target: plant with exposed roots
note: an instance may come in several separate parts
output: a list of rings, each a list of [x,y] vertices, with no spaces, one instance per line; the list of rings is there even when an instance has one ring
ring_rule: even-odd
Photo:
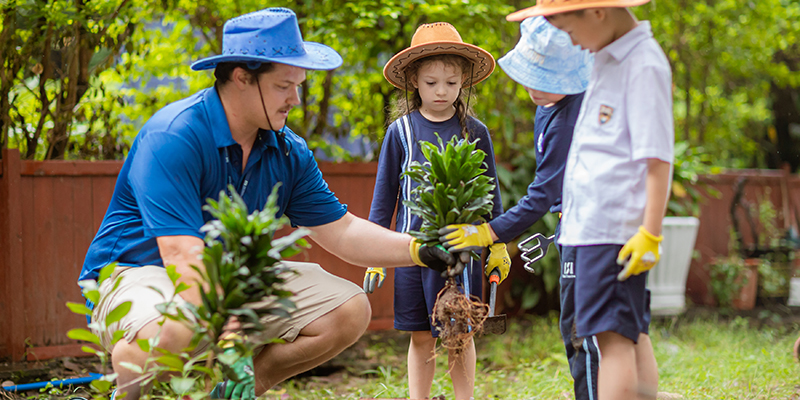
[[[484,161],[486,153],[476,147],[477,141],[459,140],[455,136],[445,144],[439,137],[438,145],[420,140],[419,145],[427,160],[424,164],[413,161],[405,174],[420,184],[411,193],[411,200],[405,200],[403,204],[414,214],[420,216],[423,222],[420,230],[408,232],[427,247],[439,244],[439,229],[452,224],[484,222],[483,216],[490,213],[493,205],[494,179],[485,175]],[[465,296],[452,276],[437,296],[433,311],[432,322],[440,333],[441,346],[458,354],[465,350],[473,336],[481,331],[489,308],[474,296]],[[458,254],[459,262],[468,262],[469,258],[478,259],[477,255],[470,251],[468,257]]]

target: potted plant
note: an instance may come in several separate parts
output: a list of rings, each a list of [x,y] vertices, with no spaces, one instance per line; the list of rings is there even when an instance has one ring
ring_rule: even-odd
[[[718,305],[722,307],[731,307],[741,310],[751,310],[755,305],[757,290],[759,259],[744,259],[736,252],[732,252],[731,255],[716,258],[708,265],[711,278],[711,291]]]
[[[663,222],[662,234],[664,238],[662,242],[662,254],[658,265],[649,272],[648,279],[648,287],[651,292],[651,312],[655,315],[676,315],[685,309],[686,283],[693,253],[699,222],[700,205],[704,198],[704,192],[716,197],[717,193],[702,185],[699,181],[701,175],[717,173],[719,169],[708,165],[711,160],[701,147],[690,147],[688,142],[682,141],[675,144],[675,157],[672,188],[666,216]]]

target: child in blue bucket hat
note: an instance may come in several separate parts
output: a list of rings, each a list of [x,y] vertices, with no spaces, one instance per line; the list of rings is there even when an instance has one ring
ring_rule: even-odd
[[[544,17],[527,18],[520,24],[521,36],[515,48],[498,60],[498,64],[509,77],[524,87],[537,107],[534,129],[536,168],[535,178],[528,188],[528,194],[509,210],[493,220],[478,227],[478,234],[469,234],[469,226],[451,225],[441,231],[443,244],[451,250],[474,246],[485,246],[497,241],[508,243],[523,233],[548,212],[560,214],[563,177],[575,125],[589,80],[593,62],[592,54],[573,45],[569,36],[551,25]],[[573,378],[576,399],[597,399],[597,374],[599,366],[599,355],[596,342],[590,337],[581,342],[574,336],[574,309],[573,294],[575,277],[573,267],[574,255],[559,248],[561,259],[561,310],[560,327]],[[560,222],[556,229],[556,236],[560,231]]]
[[[268,8],[228,20],[223,27],[223,53],[193,63],[193,70],[214,69],[215,85],[162,108],[144,124],[134,141],[118,178],[109,208],[89,249],[80,276],[82,287],[96,285],[101,268],[116,263],[112,278],[102,281],[98,304],[87,304],[94,309],[90,328],[113,358],[118,387],[111,398],[133,400],[150,390],[148,385],[140,385],[143,376],[128,364],[143,367],[149,355],[134,341],[160,338],[160,346],[176,354],[189,346],[193,332],[178,322],[164,319],[157,306],[171,297],[178,307],[201,304],[193,264],[205,268],[197,259],[204,246],[204,226],[212,217],[201,208],[209,199],[218,200],[221,192],[238,192],[250,213],[263,210],[269,195],[278,184],[278,217],[287,216],[293,226],[307,227],[317,244],[350,263],[366,267],[375,265],[394,267],[415,264],[443,271],[456,260],[441,247],[419,247],[410,235],[389,230],[347,212],[326,183],[306,142],[286,126],[289,110],[300,104],[297,88],[306,78],[306,70],[331,70],[343,64],[338,52],[327,46],[302,40],[295,13],[285,8]],[[225,381],[216,386],[210,397],[252,399],[284,380],[327,361],[359,339],[370,323],[370,304],[360,287],[345,279],[332,275],[314,263],[282,261],[283,266],[290,271],[282,288],[294,294],[288,299],[296,305],[289,317],[267,316],[260,320],[266,328],[261,338],[263,346],[255,357],[243,357],[230,366]],[[103,329],[98,322],[127,302],[131,307],[127,315]],[[176,294],[165,265],[173,265],[189,289]],[[125,331],[124,340],[114,341],[116,331]],[[192,357],[205,350],[199,345]],[[272,343],[272,338],[282,339],[282,344]]]

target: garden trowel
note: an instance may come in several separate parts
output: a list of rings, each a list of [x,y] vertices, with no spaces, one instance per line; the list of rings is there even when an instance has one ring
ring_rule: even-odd
[[[506,330],[506,320],[507,318],[505,314],[499,315],[495,315],[496,299],[497,286],[500,280],[500,273],[498,268],[495,268],[491,273],[489,278],[490,286],[489,309],[489,314],[483,325],[483,330],[484,334],[503,334]]]

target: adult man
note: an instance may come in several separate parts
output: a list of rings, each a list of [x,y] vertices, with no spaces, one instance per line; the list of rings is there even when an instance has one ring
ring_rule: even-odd
[[[133,301],[130,313],[121,321],[107,329],[127,328],[126,337],[111,348],[109,332],[98,332],[104,345],[111,350],[114,369],[117,374],[118,398],[135,399],[139,397],[138,374],[125,366],[127,362],[142,366],[147,356],[133,340],[160,336],[159,346],[177,352],[188,344],[192,333],[184,326],[168,321],[161,327],[155,305],[164,300],[148,287],[155,286],[169,296],[173,288],[162,266],[175,264],[183,282],[194,286],[198,275],[188,266],[197,262],[204,243],[199,228],[211,217],[201,209],[207,198],[215,198],[232,183],[251,211],[262,208],[273,186],[280,181],[279,212],[288,216],[294,225],[307,227],[314,242],[346,261],[359,265],[405,266],[414,263],[442,270],[455,261],[444,249],[418,246],[408,235],[391,231],[350,214],[329,190],[305,141],[284,126],[289,112],[299,101],[296,88],[305,80],[306,69],[335,69],[343,60],[333,49],[317,43],[303,42],[294,12],[288,9],[270,8],[231,19],[224,26],[223,54],[198,61],[191,66],[195,70],[215,68],[216,85],[163,108],[146,123],[135,140],[117,182],[111,203],[98,233],[90,246],[80,279],[96,279],[100,268],[114,261],[119,264],[113,276],[123,276],[123,282],[115,291],[103,286],[95,314],[100,318],[123,301]],[[372,312],[360,287],[326,272],[314,263],[291,263],[299,275],[289,279],[286,288],[296,294],[292,298],[298,308],[289,319],[274,318],[266,322],[270,333],[288,343],[267,345],[254,359],[255,391],[258,395],[281,381],[325,362],[356,341],[366,329]],[[178,301],[201,304],[195,287],[180,294]]]

